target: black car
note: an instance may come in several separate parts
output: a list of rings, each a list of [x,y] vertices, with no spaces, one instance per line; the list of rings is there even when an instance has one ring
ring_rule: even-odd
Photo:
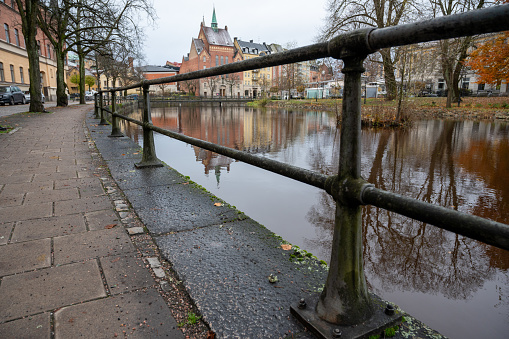
[[[15,86],[0,86],[0,104],[4,106],[7,102],[11,105],[18,104],[18,103],[25,104],[26,102],[25,96],[23,92],[21,91],[19,87]]]

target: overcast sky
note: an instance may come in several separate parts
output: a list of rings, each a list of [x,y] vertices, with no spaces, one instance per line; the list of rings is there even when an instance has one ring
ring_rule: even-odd
[[[220,0],[209,1],[205,0],[186,0],[178,2],[163,0],[153,0],[156,13],[158,17],[155,27],[147,27],[145,31],[147,36],[145,48],[146,63],[153,65],[164,65],[166,61],[181,62],[183,56],[189,53],[192,39],[198,36],[201,21],[204,16],[206,25],[210,27],[214,6],[219,29],[227,26],[232,40],[236,37],[242,40],[253,40],[260,43],[277,43],[283,45],[293,41],[299,46],[303,46],[315,43],[315,39],[326,15],[325,7],[327,0],[306,1],[302,0],[266,0],[244,1]]]

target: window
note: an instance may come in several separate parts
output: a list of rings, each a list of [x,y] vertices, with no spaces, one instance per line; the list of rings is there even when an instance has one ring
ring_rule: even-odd
[[[224,58],[225,57],[221,56],[221,65],[225,64],[224,63]]]
[[[206,56],[203,57],[203,61],[205,64],[206,60]]]
[[[220,65],[219,64],[219,56],[216,55],[216,66]]]
[[[478,89],[479,91],[484,90],[485,90],[485,83],[481,83],[483,84],[478,84]]]
[[[1,82],[5,81],[4,71],[4,67],[2,62],[0,62],[0,81],[3,81]]]
[[[46,46],[47,57],[51,59],[51,51],[50,46],[48,43]]]
[[[23,83],[24,83],[24,80],[23,67],[21,67],[19,68],[20,72],[20,82]]]
[[[11,77],[11,81],[14,82],[15,82],[15,78],[14,67],[11,63],[10,67]]]
[[[15,38],[16,46],[20,46],[19,32],[18,29],[16,29],[14,30],[15,34]]]
[[[4,24],[5,34],[6,38],[5,38],[7,43],[10,43],[10,41],[9,26],[6,24]]]
[[[40,42],[38,39],[37,44],[38,54],[41,55],[41,49]]]
[[[11,0],[11,8],[13,8],[14,10],[16,2],[15,0]]]
[[[228,64],[228,56],[226,56],[225,63]]]

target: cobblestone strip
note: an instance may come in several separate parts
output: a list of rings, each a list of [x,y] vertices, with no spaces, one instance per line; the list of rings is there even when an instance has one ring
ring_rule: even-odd
[[[93,174],[99,176],[106,194],[114,202],[115,210],[119,217],[122,225],[125,229],[146,267],[149,271],[158,285],[157,289],[167,304],[171,311],[173,316],[181,328],[187,338],[213,338],[216,336],[210,330],[206,323],[202,321],[198,309],[189,295],[181,280],[170,263],[162,258],[158,247],[126,198],[121,190],[111,176],[108,168],[97,149],[85,124],[84,125],[85,135],[90,149],[92,150],[92,157],[94,166],[98,170]],[[190,314],[195,314],[198,320],[194,325],[187,323]],[[104,280],[104,273],[102,269],[101,270]],[[107,290],[108,294],[111,295],[111,291]]]

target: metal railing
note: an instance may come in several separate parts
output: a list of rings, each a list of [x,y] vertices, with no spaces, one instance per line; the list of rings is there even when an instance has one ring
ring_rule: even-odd
[[[98,93],[96,97],[96,116],[101,115],[101,123],[107,124],[104,117],[107,110],[112,116],[112,136],[121,136],[118,119],[123,119],[143,127],[143,157],[136,167],[162,166],[155,153],[153,137],[154,132],[236,159],[325,190],[336,200],[336,214],[329,272],[325,286],[316,305],[316,316],[332,324],[347,325],[361,324],[372,316],[375,308],[373,300],[367,290],[363,266],[362,247],[361,206],[369,204],[404,215],[509,251],[509,226],[504,224],[402,196],[376,188],[361,178],[360,166],[361,160],[360,138],[361,126],[361,75],[364,71],[363,64],[366,57],[379,49],[423,42],[509,30],[509,4],[410,24],[378,29],[369,28],[352,31],[338,36],[329,41],[216,67],[159,79],[146,80],[139,83]],[[149,89],[151,85],[197,79],[316,59],[330,57],[344,60],[344,86],[338,175],[327,176],[269,159],[263,158],[157,127],[151,124]],[[143,122],[117,113],[114,93],[139,87],[143,90]],[[112,98],[111,111],[104,108],[102,95],[110,91]]]

